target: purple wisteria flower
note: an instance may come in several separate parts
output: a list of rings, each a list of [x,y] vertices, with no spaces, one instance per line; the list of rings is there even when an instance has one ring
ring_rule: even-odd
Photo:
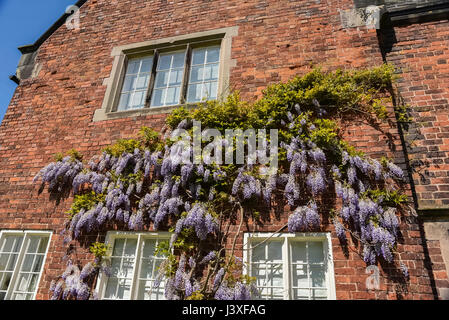
[[[306,183],[310,190],[313,196],[314,195],[315,196],[323,192],[326,188],[326,176],[323,168],[319,167],[315,167],[315,168],[307,177]]]
[[[213,287],[215,291],[219,286],[222,280],[225,273],[225,269],[223,268],[221,268],[217,273],[217,274],[214,280]]]
[[[206,264],[208,263],[216,258],[216,254],[215,251],[213,251],[209,252],[201,261],[200,264]]]
[[[404,177],[404,175],[403,170],[393,163],[392,162],[388,162],[387,165],[389,171],[391,175],[397,178],[398,179],[403,179]]]
[[[305,231],[311,229],[317,228],[320,226],[321,220],[320,216],[317,210],[317,205],[314,203],[312,203],[308,206],[302,206],[297,208],[294,213],[289,216],[288,223],[288,228],[289,232],[294,232]]]

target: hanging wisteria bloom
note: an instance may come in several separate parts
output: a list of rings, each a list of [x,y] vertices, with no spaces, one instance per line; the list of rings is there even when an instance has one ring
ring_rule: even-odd
[[[154,230],[171,233],[170,239],[157,244],[163,258],[154,284],[164,283],[165,299],[188,299],[248,300],[258,296],[256,285],[234,270],[239,258],[236,252],[230,258],[229,244],[234,236],[245,232],[235,227],[265,222],[265,218],[277,218],[277,208],[287,208],[290,213],[287,224],[289,232],[323,231],[327,222],[334,224],[336,236],[347,244],[353,239],[358,238],[366,264],[375,264],[379,258],[392,262],[400,234],[399,210],[394,205],[395,201],[393,189],[396,180],[404,177],[402,170],[390,161],[370,159],[342,141],[336,123],[317,99],[305,99],[282,104],[283,99],[278,99],[275,109],[270,103],[263,103],[263,108],[253,113],[252,109],[227,112],[224,120],[221,112],[207,113],[209,107],[193,112],[186,110],[173,114],[167,122],[166,139],[152,131],[147,131],[148,139],[126,139],[104,149],[101,155],[90,160],[88,167],[75,157],[65,157],[44,167],[36,177],[46,184],[51,192],[67,188],[75,195],[64,235],[67,241],[89,239],[107,230],[140,231]],[[224,165],[209,161],[212,157],[195,153],[191,146],[184,146],[180,141],[168,140],[170,132],[184,129],[191,139],[197,115],[211,127],[215,124],[222,126],[235,121],[238,128],[251,129],[273,128],[279,131],[279,160],[277,171],[270,171],[267,164],[249,163]],[[94,296],[90,287],[99,272],[110,272],[98,261],[86,263],[83,267],[71,264],[60,278],[52,284],[52,299],[88,299]],[[260,157],[267,157],[268,141],[272,142],[271,135],[262,134],[261,149],[254,153]],[[213,145],[234,148],[233,140],[217,139]],[[297,95],[285,95],[285,100],[292,99]],[[244,150],[250,150],[245,138]],[[248,119],[239,126],[242,116]],[[205,146],[206,141],[200,141],[200,147]],[[329,219],[321,218],[330,212]]]

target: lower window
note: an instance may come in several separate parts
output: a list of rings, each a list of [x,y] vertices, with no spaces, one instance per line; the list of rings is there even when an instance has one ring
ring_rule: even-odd
[[[50,241],[51,233],[44,231],[0,231],[0,300],[34,300],[42,272],[46,255]]]
[[[154,282],[156,281],[161,263],[166,259],[162,255],[156,255],[156,248],[162,242],[169,242],[170,238],[170,233],[146,233],[110,232],[107,236],[107,242],[111,249],[110,263],[111,269],[111,275],[108,277],[102,274],[99,280],[99,285],[98,289],[101,299],[108,300],[164,300],[164,284],[162,281],[158,287],[154,287]]]
[[[330,235],[324,233],[302,234],[294,234],[284,233],[278,234],[254,233],[245,235],[246,248],[245,252],[246,272],[249,276],[256,278],[258,288],[261,299],[272,300],[320,300],[335,299],[335,290]]]

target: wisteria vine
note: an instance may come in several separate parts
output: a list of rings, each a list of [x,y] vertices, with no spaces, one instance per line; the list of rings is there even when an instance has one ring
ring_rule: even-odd
[[[39,172],[35,179],[47,184],[49,192],[61,192],[67,188],[73,190],[74,198],[64,236],[67,244],[80,239],[84,234],[100,233],[113,227],[122,230],[163,230],[172,232],[172,239],[163,252],[167,257],[160,270],[155,286],[165,280],[165,298],[170,299],[200,299],[243,300],[257,297],[258,292],[253,279],[238,272],[238,262],[225,246],[226,232],[224,227],[225,221],[251,219],[250,210],[254,203],[262,204],[269,211],[274,202],[285,201],[291,208],[287,226],[289,232],[317,231],[323,227],[323,213],[327,207],[326,199],[331,195],[337,199],[335,208],[330,211],[331,220],[342,243],[348,242],[347,234],[359,238],[364,261],[368,264],[375,264],[378,258],[393,264],[394,252],[398,240],[400,220],[398,213],[401,205],[407,198],[401,194],[397,186],[404,177],[402,170],[392,162],[385,159],[372,159],[347,144],[339,134],[335,110],[349,112],[369,106],[369,102],[361,103],[359,99],[351,105],[341,97],[330,98],[324,94],[307,97],[297,94],[305,92],[312,73],[289,83],[289,87],[268,90],[262,100],[248,108],[233,94],[224,102],[211,102],[191,112],[181,108],[172,113],[167,120],[169,130],[184,129],[192,134],[192,120],[198,120],[208,127],[229,128],[277,128],[281,134],[279,171],[270,175],[259,175],[261,165],[217,165],[182,161],[188,155],[193,160],[193,148],[183,148],[148,128],[142,128],[139,139],[120,140],[84,165],[80,153],[73,152],[48,165]],[[70,261],[66,271],[52,287],[53,299],[87,299],[95,296],[86,281],[103,270],[98,261],[86,265],[82,270]],[[385,81],[372,81],[369,85],[361,80],[361,72],[350,76],[344,73],[345,81],[352,81],[365,92],[375,89],[378,94],[385,91]],[[409,274],[404,264],[400,264],[404,274]],[[285,90],[293,95],[285,101]],[[370,76],[380,74],[377,68]],[[382,76],[389,71],[383,66]]]

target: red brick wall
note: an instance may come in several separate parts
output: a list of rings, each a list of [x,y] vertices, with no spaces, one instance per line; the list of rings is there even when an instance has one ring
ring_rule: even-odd
[[[400,71],[399,93],[410,107],[415,123],[405,130],[411,166],[415,169],[413,176],[420,209],[444,207],[449,208],[449,65],[449,20],[445,20],[398,26],[383,33],[383,39],[386,50],[386,61],[393,63]]]
[[[225,27],[239,26],[239,34],[232,41],[232,59],[236,59],[237,65],[231,71],[231,86],[241,91],[243,98],[253,100],[270,83],[287,80],[295,75],[307,72],[312,65],[320,65],[325,69],[367,67],[383,63],[375,29],[342,29],[338,10],[353,7],[350,0],[309,1],[175,1],[120,1],[90,0],[81,9],[81,31],[70,31],[63,26],[41,46],[37,60],[43,66],[37,79],[24,80],[17,89],[0,128],[0,229],[46,229],[55,231],[49,251],[37,298],[47,300],[50,281],[62,273],[64,266],[62,258],[67,251],[59,234],[63,227],[65,212],[70,205],[70,198],[55,206],[46,193],[38,195],[38,187],[31,182],[35,174],[50,161],[55,153],[76,147],[88,159],[102,148],[118,139],[134,136],[142,125],[161,128],[165,116],[141,116],[132,118],[92,123],[93,112],[101,106],[106,89],[102,81],[109,77],[113,60],[110,54],[114,46]],[[388,276],[393,272],[387,268],[382,269],[382,286],[379,292],[368,292],[365,287],[365,264],[354,247],[350,246],[349,255],[345,256],[334,232],[332,233],[337,293],[337,299],[395,298],[433,299],[432,278],[424,264],[426,255],[417,219],[403,217],[402,230],[403,240],[398,249],[404,262],[409,267],[411,278],[406,295]],[[403,166],[405,162],[396,125],[384,125],[384,132],[365,124],[354,123],[347,130],[347,138],[356,146],[377,156],[387,153]],[[265,227],[265,231],[275,231],[287,220],[287,212],[281,219]],[[77,250],[80,261],[88,257],[86,251],[82,248]],[[239,243],[241,250],[242,240],[240,236]]]

